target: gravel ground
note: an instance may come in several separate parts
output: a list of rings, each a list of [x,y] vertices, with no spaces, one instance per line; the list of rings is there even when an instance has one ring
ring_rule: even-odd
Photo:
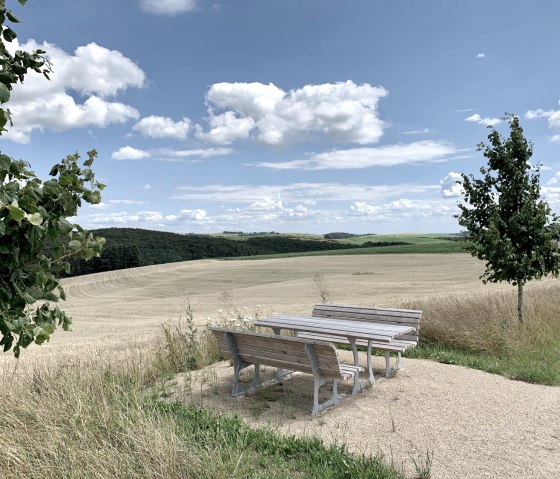
[[[405,359],[405,367],[393,378],[375,383],[373,387],[352,398],[350,383],[342,383],[339,388],[342,398],[341,403],[316,417],[308,415],[312,400],[312,381],[309,375],[298,375],[280,385],[257,391],[242,399],[229,397],[233,369],[225,361],[192,375],[187,382],[185,376],[179,376],[172,382],[173,398],[205,405],[219,411],[242,416],[253,425],[268,426],[286,434],[319,436],[327,442],[345,442],[353,452],[374,454],[380,451],[400,466],[412,477],[415,470],[414,461],[420,466],[426,465],[426,455],[432,455],[431,478],[503,478],[517,479],[560,478],[560,388],[529,384],[471,369],[424,360]],[[384,363],[383,358],[374,358],[380,374]],[[352,362],[348,352],[340,352],[345,361]]]

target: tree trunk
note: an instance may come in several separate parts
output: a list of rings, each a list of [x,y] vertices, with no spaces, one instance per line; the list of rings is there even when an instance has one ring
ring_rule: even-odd
[[[523,281],[519,281],[518,284],[518,315],[519,323],[522,324],[524,320],[523,312],[524,302],[524,291],[523,287],[524,285]]]

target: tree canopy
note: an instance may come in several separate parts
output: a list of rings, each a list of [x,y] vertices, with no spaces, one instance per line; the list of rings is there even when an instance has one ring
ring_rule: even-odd
[[[103,185],[96,181],[91,167],[97,153],[93,150],[87,153],[87,158],[80,167],[78,153],[70,155],[52,167],[49,180],[43,181],[36,176],[26,161],[14,159],[0,151],[0,344],[5,352],[12,349],[17,358],[23,348],[34,342],[40,344],[47,340],[59,324],[65,331],[70,328],[71,318],[57,307],[52,308],[48,302],[38,304],[37,300],[47,297],[57,290],[61,299],[65,299],[64,291],[57,278],[58,273],[70,270],[69,259],[76,257],[89,259],[100,254],[103,238],[96,238],[76,224],[71,224],[67,219],[75,216],[83,201],[93,204],[100,202]],[[5,45],[16,38],[16,32],[4,22],[19,23],[19,19],[5,5],[5,1],[0,0],[0,103],[8,103],[13,86],[18,83],[23,83],[25,75],[31,70],[49,77],[51,67],[42,50],[31,52],[17,51],[12,55]],[[6,125],[13,122],[9,109],[0,108],[0,134],[6,131]],[[18,0],[21,5],[25,4],[25,0]]]
[[[479,143],[478,148],[488,160],[488,165],[480,169],[483,178],[462,174],[465,204],[460,204],[459,224],[467,229],[469,234],[469,249],[473,255],[486,262],[486,269],[481,277],[482,281],[498,282],[505,281],[518,286],[518,318],[523,322],[523,287],[526,282],[550,274],[559,275],[560,257],[558,253],[558,241],[560,237],[560,225],[557,217],[540,195],[540,177],[539,166],[530,163],[533,147],[525,138],[517,116],[507,114],[503,119],[507,121],[510,131],[509,138],[502,137],[494,127],[488,136],[489,144]]]

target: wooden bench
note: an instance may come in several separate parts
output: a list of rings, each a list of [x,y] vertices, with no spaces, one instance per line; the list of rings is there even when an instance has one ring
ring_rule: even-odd
[[[339,363],[335,346],[326,342],[283,336],[263,334],[254,332],[216,327],[210,327],[217,340],[220,351],[223,356],[233,361],[234,373],[232,395],[241,396],[259,387],[268,386],[279,382],[290,377],[294,371],[312,374],[314,387],[313,406],[311,414],[315,415],[330,406],[339,403],[337,387],[337,379],[354,379],[353,396],[360,390],[359,374],[364,368]],[[275,379],[261,384],[259,369],[261,364],[278,368]],[[252,382],[246,386],[241,385],[239,379],[240,371],[254,364],[254,376]],[[332,379],[332,397],[323,403],[319,403],[319,388]]]
[[[401,353],[407,349],[416,346],[418,342],[420,320],[422,312],[417,310],[371,307],[371,308],[341,305],[316,304],[312,312],[312,316],[328,319],[332,318],[370,322],[385,324],[411,326],[415,328],[415,332],[404,335],[388,343],[384,342],[372,342],[371,347],[385,352],[386,368],[386,377],[390,377],[393,373],[390,364],[390,353],[398,353],[397,369],[402,369],[402,360]],[[337,344],[349,344],[347,337],[303,332],[298,334],[299,338],[333,342]],[[355,344],[368,347],[367,341],[358,339]]]

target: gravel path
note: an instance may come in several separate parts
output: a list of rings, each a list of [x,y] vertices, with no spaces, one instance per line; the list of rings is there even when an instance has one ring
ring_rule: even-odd
[[[432,454],[432,478],[502,478],[517,479],[560,478],[560,388],[528,384],[475,370],[423,360],[405,359],[405,367],[396,377],[376,383],[372,388],[352,399],[350,384],[342,384],[338,389],[344,396],[339,405],[314,418],[306,414],[312,402],[312,383],[308,375],[297,376],[281,385],[259,391],[241,399],[230,398],[232,368],[224,361],[196,375],[190,388],[186,388],[179,377],[175,385],[175,398],[200,403],[218,410],[241,415],[254,425],[270,425],[284,433],[318,435],[328,442],[345,442],[353,452],[375,453],[381,451],[412,475],[415,469],[413,462],[425,465],[427,453]],[[383,365],[382,358],[375,358],[380,371]]]

